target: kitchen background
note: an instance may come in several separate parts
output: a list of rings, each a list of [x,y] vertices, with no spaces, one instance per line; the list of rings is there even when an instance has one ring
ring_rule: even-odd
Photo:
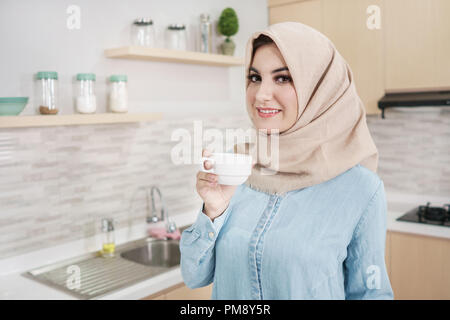
[[[170,216],[198,207],[200,199],[195,193],[196,165],[172,165],[170,151],[179,141],[171,142],[171,133],[178,128],[184,128],[193,133],[193,120],[202,120],[204,131],[209,127],[233,128],[245,121],[245,80],[243,67],[223,67],[131,60],[109,59],[104,56],[104,49],[130,45],[130,27],[134,19],[143,16],[150,16],[154,22],[158,45],[164,46],[163,28],[171,23],[183,23],[187,26],[189,50],[199,49],[198,28],[200,13],[207,12],[216,23],[222,10],[227,7],[234,8],[239,18],[239,31],[233,38],[236,44],[235,56],[243,56],[247,38],[255,31],[267,27],[267,7],[265,1],[201,1],[106,1],[59,1],[49,0],[36,3],[32,1],[0,1],[0,36],[2,40],[0,86],[2,96],[29,96],[30,100],[21,115],[35,115],[37,107],[33,100],[35,91],[33,77],[39,70],[56,70],[59,77],[59,114],[74,114],[75,110],[73,82],[76,74],[82,72],[96,73],[97,113],[107,112],[108,77],[112,74],[126,74],[128,78],[129,112],[163,112],[163,121],[141,123],[0,129],[0,258],[6,257],[99,233],[101,217],[114,217],[118,229],[134,221],[145,222],[146,207],[145,192],[135,193],[139,186],[159,185]],[[67,29],[67,8],[75,3],[81,10],[81,29]],[[214,53],[224,39],[213,29]]]
[[[247,39],[254,31],[263,29],[269,24],[285,20],[298,21],[309,24],[323,32],[324,16],[309,23],[317,8],[324,14],[327,1],[195,0],[135,1],[102,0],[52,1],[23,1],[1,0],[0,5],[0,38],[2,42],[0,53],[0,96],[27,96],[31,98],[21,115],[36,115],[34,76],[39,70],[56,70],[59,76],[59,114],[75,114],[74,93],[74,76],[82,71],[96,73],[97,113],[107,112],[108,77],[112,74],[127,74],[129,90],[129,113],[148,112],[163,112],[163,120],[122,124],[103,124],[16,128],[0,128],[0,260],[99,234],[101,217],[115,218],[117,229],[144,222],[146,213],[145,193],[136,191],[142,186],[159,185],[171,217],[200,208],[201,202],[195,190],[197,165],[173,165],[169,152],[179,141],[171,141],[172,131],[183,127],[193,135],[194,120],[202,120],[203,129],[250,128],[245,108],[245,74],[243,66],[229,67],[105,58],[105,49],[129,45],[131,23],[137,17],[148,16],[154,20],[158,44],[162,45],[162,30],[170,23],[185,23],[188,27],[189,51],[199,51],[198,25],[200,13],[209,13],[214,23],[214,53],[218,53],[218,46],[223,40],[215,28],[220,12],[227,7],[235,9],[239,19],[239,31],[233,38],[236,44],[235,57],[243,57]],[[386,110],[386,119],[381,119],[378,111],[372,107],[367,117],[369,127],[380,153],[379,173],[388,192],[446,197],[450,195],[450,107],[399,108]],[[74,3],[81,8],[81,29],[69,30],[66,25],[68,15],[66,9]],[[358,6],[363,7],[377,2],[383,9],[386,1],[359,1]],[[280,12],[298,13],[299,18],[282,18]],[[302,4],[302,12],[315,11],[304,20],[299,13]],[[370,95],[362,83],[356,83],[366,97]],[[384,29],[372,31],[378,42]],[[337,48],[347,57],[345,48],[336,41]],[[354,1],[342,1],[346,7],[352,5]],[[428,87],[427,83],[419,83],[416,87]],[[368,18],[363,9],[361,19]],[[8,121],[7,117],[1,117],[0,122]],[[382,98],[384,89],[376,96]],[[366,105],[375,103],[372,98]]]

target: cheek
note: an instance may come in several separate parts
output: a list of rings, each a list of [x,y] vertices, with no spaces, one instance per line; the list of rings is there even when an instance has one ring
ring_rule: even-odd
[[[246,93],[246,97],[247,101],[253,103],[255,101],[256,91],[254,87],[250,85],[250,86],[247,87]]]
[[[297,94],[293,86],[292,86],[281,89],[279,92],[278,98],[280,103],[281,103],[286,110],[286,114],[297,116],[298,106]]]

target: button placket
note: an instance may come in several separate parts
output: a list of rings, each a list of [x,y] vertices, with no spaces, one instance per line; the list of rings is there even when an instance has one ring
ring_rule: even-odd
[[[251,292],[253,296],[253,299],[262,299],[262,294],[260,284],[260,275],[259,271],[260,267],[260,256],[258,253],[260,246],[259,242],[267,228],[267,224],[271,219],[271,217],[278,206],[277,205],[278,196],[272,195],[269,200],[269,202],[260,219],[259,220],[251,237],[249,245],[249,263],[251,271]]]
[[[261,280],[262,272],[261,268],[263,253],[264,241],[266,233],[270,227],[274,218],[278,211],[279,206],[282,199],[282,198],[277,197],[274,204],[273,208],[270,212],[268,218],[265,225],[264,224],[263,230],[258,240],[256,247],[257,273],[258,271],[258,283],[261,299],[264,299]]]

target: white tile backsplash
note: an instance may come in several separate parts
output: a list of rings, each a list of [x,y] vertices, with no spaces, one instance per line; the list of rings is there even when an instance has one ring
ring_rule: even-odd
[[[3,144],[11,153],[10,158],[0,161],[0,259],[94,235],[100,232],[100,221],[102,217],[113,217],[116,221],[116,228],[124,227],[134,220],[144,221],[146,213],[146,201],[144,192],[134,194],[138,187],[156,185],[160,188],[170,215],[181,214],[198,208],[201,203],[195,189],[197,165],[173,165],[170,156],[171,148],[179,142],[171,140],[171,132],[181,127],[192,133],[195,118],[189,116],[182,120],[165,120],[151,123],[95,125],[29,128],[0,129]],[[247,119],[237,118],[219,119],[214,116],[203,121],[204,127],[233,128],[245,124]],[[26,139],[26,134],[30,135],[32,139]]]
[[[40,128],[0,129],[2,140],[0,151],[6,148],[10,151],[10,158],[0,161],[0,259],[90,236],[100,232],[100,221],[102,217],[114,217],[117,229],[138,221],[144,221],[146,213],[146,201],[144,192],[135,193],[138,187],[156,185],[160,187],[170,216],[197,209],[202,203],[195,189],[198,164],[176,165],[171,162],[170,151],[179,141],[171,141],[172,132],[181,127],[193,134],[194,121],[199,117],[187,116],[183,119],[173,120],[169,119],[151,123],[72,126]],[[429,113],[410,111],[386,110],[386,120],[376,116],[368,116],[368,125],[380,153],[378,173],[388,189],[405,193],[450,196],[450,112],[443,111]],[[248,128],[249,121],[246,115],[229,117],[213,116],[202,119],[203,131],[209,128]],[[204,140],[203,147],[210,142]]]

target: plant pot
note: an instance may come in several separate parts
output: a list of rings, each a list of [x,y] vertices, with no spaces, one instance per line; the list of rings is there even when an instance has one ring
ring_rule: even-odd
[[[222,54],[232,56],[234,55],[235,48],[236,46],[232,39],[228,39],[230,40],[228,41],[225,40],[221,45]]]

